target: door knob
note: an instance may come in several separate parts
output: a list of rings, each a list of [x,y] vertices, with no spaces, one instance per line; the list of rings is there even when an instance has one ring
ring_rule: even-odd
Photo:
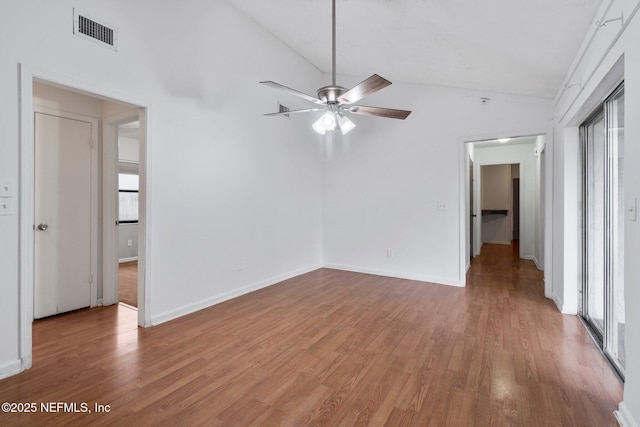
[[[48,225],[44,223],[42,223],[37,226],[37,230],[42,231],[46,231],[48,229]]]

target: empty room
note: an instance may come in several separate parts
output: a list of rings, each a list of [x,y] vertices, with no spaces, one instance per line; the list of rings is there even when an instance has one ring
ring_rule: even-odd
[[[640,79],[640,0],[429,2],[414,0],[235,0],[135,1],[5,0],[0,6],[0,425],[205,425],[238,426],[368,425],[372,426],[569,425],[638,427],[640,423],[640,313],[632,305],[640,301],[640,228],[637,211],[640,189]]]

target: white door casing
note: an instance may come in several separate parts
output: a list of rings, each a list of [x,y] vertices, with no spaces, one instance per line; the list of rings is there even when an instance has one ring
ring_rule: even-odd
[[[35,168],[34,227],[34,318],[40,318],[85,307],[96,305],[97,296],[96,287],[97,243],[96,239],[97,187],[96,173],[97,151],[96,142],[97,120],[80,116],[72,117],[36,112],[34,116]]]

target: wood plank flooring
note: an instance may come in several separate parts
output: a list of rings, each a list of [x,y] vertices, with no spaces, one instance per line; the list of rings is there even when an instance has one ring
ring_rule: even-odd
[[[137,307],[137,294],[138,290],[137,286],[138,278],[138,261],[132,261],[119,264],[118,285],[118,291],[119,301],[129,305],[133,307]]]
[[[122,305],[84,310],[33,323],[33,369],[0,381],[0,402],[37,403],[38,413],[0,414],[0,425],[191,426],[354,426],[616,426],[612,413],[622,398],[622,387],[576,317],[561,314],[543,295],[542,275],[530,261],[517,260],[509,246],[486,245],[468,273],[468,287],[459,288],[353,273],[322,269],[146,330],[136,327],[137,311]],[[39,405],[48,402],[86,403],[91,413],[43,413]],[[95,404],[109,405],[109,413],[95,413]]]

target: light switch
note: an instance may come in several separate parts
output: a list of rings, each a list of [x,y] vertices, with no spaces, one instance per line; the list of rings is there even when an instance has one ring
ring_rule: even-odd
[[[10,182],[6,181],[2,181],[1,183],[0,181],[0,197],[11,197],[14,195],[13,192],[13,186]]]
[[[637,197],[634,197],[627,206],[627,219],[631,221],[637,221],[637,207],[638,209]]]
[[[13,213],[13,198],[5,197],[0,197],[0,215],[12,215]]]

